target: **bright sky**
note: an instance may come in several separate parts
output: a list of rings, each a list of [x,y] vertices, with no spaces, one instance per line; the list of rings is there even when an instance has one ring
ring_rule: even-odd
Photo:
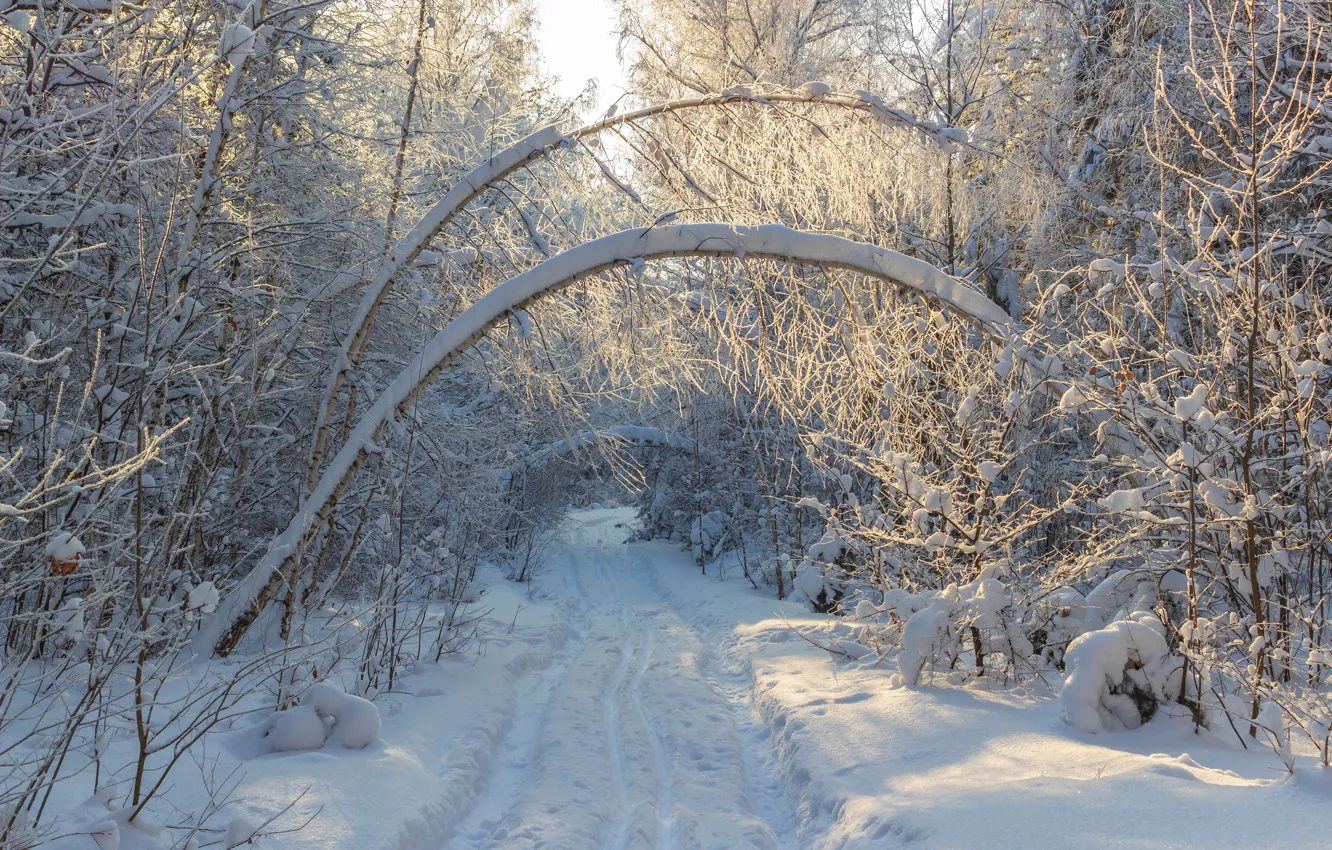
[[[560,78],[555,88],[556,95],[568,99],[578,96],[590,78],[598,81],[597,107],[585,117],[591,118],[599,115],[624,92],[626,87],[625,74],[616,56],[616,38],[613,34],[616,18],[608,0],[537,0],[536,6],[540,22],[539,40],[548,71]]]

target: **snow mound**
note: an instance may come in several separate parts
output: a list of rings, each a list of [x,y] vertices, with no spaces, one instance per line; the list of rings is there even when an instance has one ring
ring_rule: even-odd
[[[379,739],[381,724],[378,708],[371,701],[343,692],[329,682],[320,682],[311,686],[302,696],[302,707],[311,707],[326,724],[332,718],[331,740],[348,749],[362,749],[377,743]]]
[[[1170,678],[1180,667],[1168,651],[1164,626],[1154,614],[1138,613],[1127,619],[1115,621],[1104,628],[1081,635],[1070,644],[1065,657],[1070,674],[1060,693],[1063,720],[1082,732],[1094,733],[1136,728],[1149,720],[1158,702],[1164,701],[1171,692]]]
[[[379,741],[381,721],[377,706],[368,700],[346,693],[329,682],[318,682],[307,689],[301,698],[300,704],[272,715],[264,726],[264,739],[270,752],[300,752],[320,750],[331,740],[345,749],[362,749],[373,745]]]
[[[308,705],[299,705],[285,711],[279,712],[273,716],[267,736],[274,752],[292,752],[317,750],[322,748],[327,739],[328,729],[324,721],[313,707]]]

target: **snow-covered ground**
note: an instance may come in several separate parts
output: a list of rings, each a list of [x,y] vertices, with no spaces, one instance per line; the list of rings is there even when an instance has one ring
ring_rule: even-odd
[[[1332,830],[1332,785],[1310,757],[1291,778],[1269,748],[1241,751],[1179,719],[1160,717],[1138,730],[1094,735],[1077,732],[1061,720],[1059,700],[1017,688],[998,692],[969,688],[895,688],[889,683],[897,665],[871,659],[849,661],[815,647],[796,632],[827,644],[843,627],[831,618],[804,613],[798,604],[783,607],[738,580],[723,582],[697,576],[693,563],[659,544],[636,545],[638,562],[651,564],[647,580],[693,625],[723,662],[748,672],[766,735],[777,755],[774,773],[797,817],[796,846],[814,848],[873,848],[907,846],[926,848],[1204,848],[1327,847]]]
[[[400,691],[378,697],[383,724],[379,743],[356,751],[330,745],[313,752],[264,754],[248,721],[206,737],[201,762],[216,779],[235,773],[238,785],[199,843],[223,847],[296,799],[260,842],[268,847],[439,850],[634,848],[807,848],[1326,847],[1332,827],[1328,782],[1311,762],[1289,777],[1269,749],[1241,752],[1176,720],[1161,718],[1136,731],[1088,736],[1061,722],[1058,699],[1025,689],[893,688],[894,663],[836,657],[813,645],[846,627],[755,590],[739,576],[703,575],[688,555],[665,543],[626,543],[631,510],[583,511],[530,588],[488,576],[483,600],[492,622],[476,649],[406,676]],[[60,846],[106,849],[91,834],[108,812],[91,801],[73,816]],[[182,773],[172,803],[202,808],[207,789],[189,789],[197,774]],[[134,830],[122,829],[119,847],[164,844]]]

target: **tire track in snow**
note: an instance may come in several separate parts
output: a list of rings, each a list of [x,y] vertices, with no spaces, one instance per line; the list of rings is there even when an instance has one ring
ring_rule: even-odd
[[[603,696],[603,706],[612,773],[614,780],[618,809],[612,828],[603,844],[604,850],[624,850],[633,813],[631,807],[618,706],[621,689],[635,654],[635,640],[632,631],[626,633],[621,648],[621,660]]]
[[[567,673],[573,660],[583,649],[581,623],[574,636],[557,655],[554,662],[544,670],[529,692],[523,695],[515,695],[516,709],[514,718],[505,735],[499,740],[493,769],[480,789],[477,803],[454,832],[454,840],[445,846],[450,850],[480,850],[494,846],[495,834],[515,805],[533,770],[540,751],[540,734],[551,699],[559,684]]]
[[[702,675],[715,693],[722,697],[741,745],[744,762],[746,786],[751,812],[766,825],[781,850],[792,850],[799,847],[797,817],[785,785],[781,780],[776,751],[767,725],[763,721],[754,698],[752,675],[747,677],[743,669],[732,670],[717,658],[726,656],[724,648],[713,643],[697,625],[685,619],[684,612],[661,586],[650,559],[641,551],[634,551],[634,572],[645,589],[663,602],[704,649]]]
[[[631,695],[642,725],[647,731],[657,775],[658,785],[656,806],[657,824],[657,850],[673,850],[673,805],[668,756],[662,734],[651,722],[643,704],[642,695],[642,681],[651,662],[654,649],[654,628],[649,625],[644,630],[644,647],[643,656],[633,681]]]

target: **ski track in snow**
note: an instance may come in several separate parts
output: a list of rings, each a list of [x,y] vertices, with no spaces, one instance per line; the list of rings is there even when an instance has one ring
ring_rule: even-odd
[[[641,662],[635,676],[631,692],[635,707],[641,723],[650,730],[650,743],[658,780],[656,813],[657,817],[657,850],[672,850],[672,805],[671,782],[665,746],[660,732],[653,727],[643,706],[641,687],[654,649],[653,630],[649,627],[644,632],[644,650]]]
[[[771,769],[771,751],[742,675],[721,669],[703,636],[677,612],[652,579],[650,560],[619,542],[627,533],[609,519],[577,529],[567,548],[556,553],[546,575],[562,574],[564,589],[578,605],[573,637],[546,668],[528,674],[517,686],[513,721],[498,741],[489,776],[479,789],[479,799],[458,825],[443,850],[522,850],[601,847],[605,850],[675,850],[679,848],[752,848],[786,850],[796,847],[794,816]]]
[[[797,837],[798,822],[794,805],[780,776],[778,757],[767,726],[754,699],[752,671],[744,665],[717,661],[717,655],[726,658],[728,647],[734,643],[734,636],[728,633],[726,637],[727,643],[720,646],[704,643],[711,649],[706,677],[716,692],[726,698],[735,728],[743,741],[747,786],[755,814],[764,821],[773,832],[780,850],[792,850],[800,846]],[[636,553],[636,574],[659,598],[669,598],[658,583],[658,576],[646,554],[641,550]],[[702,636],[702,631],[691,618],[687,621],[691,630]]]

